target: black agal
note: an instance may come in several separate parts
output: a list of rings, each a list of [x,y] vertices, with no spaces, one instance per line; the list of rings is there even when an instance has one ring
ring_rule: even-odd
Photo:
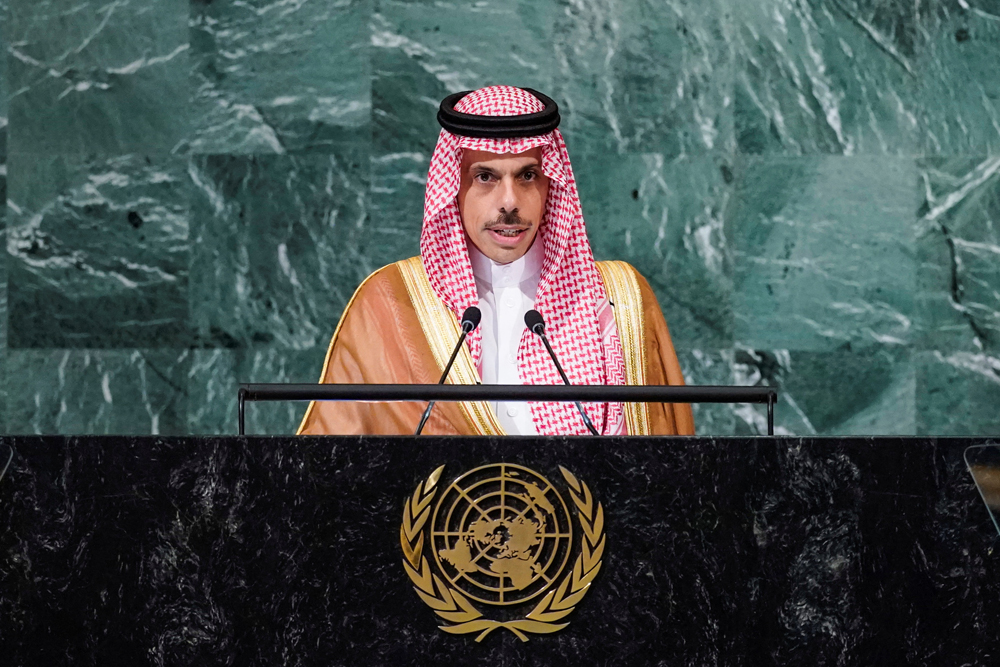
[[[557,128],[561,120],[557,104],[550,98],[530,88],[522,89],[535,96],[546,107],[541,111],[536,113],[508,116],[489,116],[468,114],[455,111],[454,106],[460,99],[474,91],[465,91],[449,95],[441,103],[437,118],[442,128],[455,135],[482,138],[507,138],[536,136],[548,133]]]

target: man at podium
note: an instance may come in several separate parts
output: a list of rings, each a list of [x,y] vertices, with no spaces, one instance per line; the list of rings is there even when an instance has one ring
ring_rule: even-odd
[[[537,91],[495,85],[446,97],[437,116],[442,127],[427,176],[419,257],[402,260],[374,272],[357,289],[334,332],[320,377],[322,383],[437,383],[461,332],[459,321],[469,307],[478,307],[482,321],[470,331],[448,376],[448,383],[561,384],[562,380],[540,337],[525,326],[525,313],[539,312],[553,350],[572,384],[685,384],[660,306],[646,280],[625,262],[594,262],[568,153],[559,126],[558,105]],[[439,403],[427,421],[423,433],[449,435],[586,435],[591,431],[573,403]],[[299,434],[413,434],[425,406],[415,403],[311,402],[299,429]],[[690,405],[598,403],[583,406],[595,430],[606,435],[694,434]]]

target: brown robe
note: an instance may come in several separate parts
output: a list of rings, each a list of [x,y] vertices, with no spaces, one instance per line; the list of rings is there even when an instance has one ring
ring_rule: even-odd
[[[378,270],[363,282],[348,305],[330,343],[320,383],[393,384],[437,384],[441,373],[422,330],[416,311],[399,268],[394,264]],[[424,402],[341,402],[311,402],[299,429],[299,434],[369,434],[400,435],[413,433],[426,406]],[[668,330],[655,296],[646,280],[637,274],[643,304],[646,338],[646,382],[650,385],[684,385],[684,380]],[[650,433],[656,435],[694,435],[694,424],[690,405],[650,403],[648,407]],[[454,435],[476,435],[477,431],[458,402],[438,402],[424,428],[423,434]]]

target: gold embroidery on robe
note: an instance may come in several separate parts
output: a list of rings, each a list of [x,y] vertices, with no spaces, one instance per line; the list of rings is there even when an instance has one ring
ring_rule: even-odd
[[[434,293],[420,256],[396,262],[416,312],[421,327],[441,372],[443,372],[461,332],[460,326],[454,315]],[[491,407],[487,402],[461,402],[462,409],[470,423],[480,435],[506,435]],[[450,384],[482,384],[479,374],[467,346],[463,345],[446,381]]]
[[[602,261],[596,263],[613,310],[615,322],[622,345],[626,374],[626,384],[631,385],[645,385],[647,364],[645,356],[646,344],[643,303],[639,284],[634,270],[629,264],[619,261]],[[650,435],[648,408],[646,403],[624,403],[627,432],[630,435]]]

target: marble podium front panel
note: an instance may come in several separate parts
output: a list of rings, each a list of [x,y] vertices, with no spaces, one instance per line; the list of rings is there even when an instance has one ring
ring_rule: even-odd
[[[962,459],[967,447],[997,440],[948,438],[668,438],[654,439],[518,438],[7,437],[16,455],[0,485],[0,654],[6,664],[156,664],[418,665],[433,664],[534,665],[994,664],[1000,618],[1000,540]],[[555,480],[564,465],[586,484],[603,507],[606,542],[602,569],[562,631],[521,641],[504,629],[483,639],[445,634],[403,571],[400,529],[405,504],[422,481],[443,463],[442,486],[475,466],[500,462],[520,464]]]

